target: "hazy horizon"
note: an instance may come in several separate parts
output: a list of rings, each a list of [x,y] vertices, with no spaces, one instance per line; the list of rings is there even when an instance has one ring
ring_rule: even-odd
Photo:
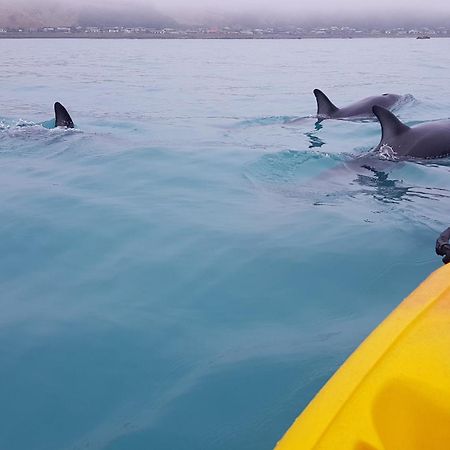
[[[442,0],[414,1],[398,0],[394,6],[389,0],[370,1],[363,4],[354,0],[323,0],[319,3],[301,2],[290,0],[279,0],[275,3],[271,0],[230,0],[226,2],[217,0],[195,0],[187,3],[180,0],[132,0],[131,2],[122,0],[81,0],[76,3],[51,0],[19,0],[12,4],[10,0],[0,0],[0,26],[6,27],[23,26],[39,26],[108,25],[142,26],[199,25],[237,25],[250,26],[282,24],[295,24],[299,25],[312,24],[320,25],[333,24],[357,24],[369,26],[422,25],[445,25],[450,18],[450,4]]]

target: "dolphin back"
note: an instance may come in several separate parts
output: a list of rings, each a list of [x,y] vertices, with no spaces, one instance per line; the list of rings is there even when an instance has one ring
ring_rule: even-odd
[[[403,123],[391,112],[385,108],[376,105],[372,107],[373,113],[378,119],[380,123],[382,131],[381,143],[383,143],[387,140],[397,136],[401,134],[410,129],[408,126]]]
[[[74,124],[69,114],[66,109],[61,103],[57,102],[54,104],[55,118],[55,127],[59,127],[74,128]]]
[[[317,104],[317,115],[320,119],[320,117],[330,117],[340,109],[334,105],[329,99],[322,91],[318,89],[314,89],[313,93],[315,96]]]

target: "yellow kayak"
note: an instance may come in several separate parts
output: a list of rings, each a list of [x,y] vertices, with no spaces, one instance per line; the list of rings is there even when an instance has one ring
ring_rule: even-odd
[[[436,271],[399,305],[370,335],[339,369],[296,420],[277,445],[276,450],[438,450],[450,450],[450,263]]]

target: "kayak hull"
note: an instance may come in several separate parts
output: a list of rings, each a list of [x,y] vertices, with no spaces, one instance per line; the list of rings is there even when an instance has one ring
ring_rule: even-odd
[[[432,274],[384,320],[347,360],[322,389],[298,418],[277,445],[276,450],[302,450],[306,449],[329,450],[343,449],[362,450],[442,450],[450,448],[450,265],[446,265]]]

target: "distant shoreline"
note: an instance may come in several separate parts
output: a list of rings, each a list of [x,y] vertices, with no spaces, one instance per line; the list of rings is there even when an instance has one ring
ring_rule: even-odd
[[[289,36],[283,35],[261,35],[263,36],[230,35],[217,33],[193,35],[189,36],[171,35],[152,35],[141,33],[115,34],[109,33],[57,33],[53,32],[49,33],[41,32],[9,32],[5,33],[0,33],[0,39],[95,39],[97,40],[102,39],[107,40],[116,39],[130,40],[128,39],[151,40],[283,40],[320,39],[403,39],[417,39],[417,36],[403,35],[388,35],[332,36],[316,36],[306,35],[302,36],[298,35]],[[450,36],[432,36],[433,39],[449,38]]]

